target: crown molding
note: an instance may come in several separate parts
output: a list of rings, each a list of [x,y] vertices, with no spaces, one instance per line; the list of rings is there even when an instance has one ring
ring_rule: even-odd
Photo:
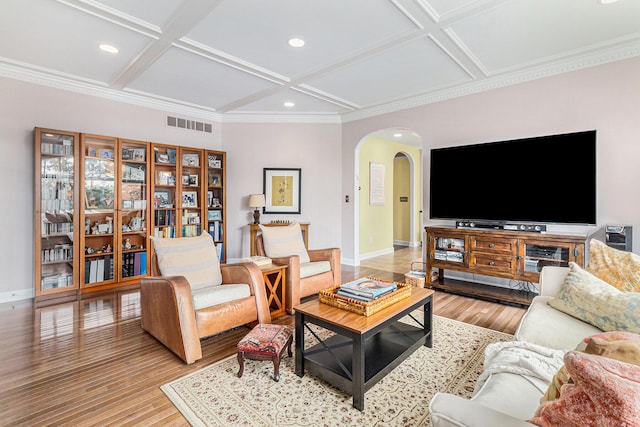
[[[341,124],[342,120],[340,114],[296,114],[253,112],[235,113],[228,112],[222,115],[222,123],[289,123],[312,124]]]
[[[221,113],[207,107],[182,103],[172,99],[155,97],[147,94],[108,88],[103,83],[21,63],[0,57],[0,77],[13,79],[130,104],[194,118],[225,123],[304,123],[333,124],[346,123],[430,104],[561,74],[640,56],[640,40],[627,43],[621,43],[603,52],[593,53],[584,53],[567,60],[544,64],[524,71],[512,71],[475,80],[454,88],[448,88],[425,94],[341,114],[323,113],[298,114],[294,113],[263,112]]]
[[[596,66],[640,56],[640,42],[636,42],[614,47],[603,52],[583,54],[572,59],[543,65],[523,71],[517,71],[502,75],[497,75],[468,83],[458,87],[441,90],[427,94],[408,98],[401,100],[342,114],[342,122],[346,123],[430,104],[517,84]]]
[[[111,89],[98,82],[80,79],[76,77],[33,67],[28,67],[0,57],[0,76],[63,90],[102,98],[110,100],[187,116],[212,121],[221,121],[221,115],[213,110],[202,107],[186,105],[178,103],[174,100],[159,99],[137,93]]]

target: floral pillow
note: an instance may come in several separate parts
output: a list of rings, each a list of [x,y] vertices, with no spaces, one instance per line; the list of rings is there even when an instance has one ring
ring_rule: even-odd
[[[623,292],[605,282],[581,268],[576,263],[569,263],[570,270],[556,297],[548,302],[550,306],[590,324],[604,331],[625,331],[640,333],[640,292]]]
[[[583,345],[579,346],[575,349],[590,354],[606,357],[640,366],[640,335],[628,332],[620,331],[614,331],[595,335],[585,338]],[[554,377],[541,401],[549,401],[558,399],[561,394],[561,389],[563,385],[573,382],[564,364]]]
[[[567,371],[574,380],[574,384],[565,384],[562,389],[562,394],[559,399],[541,403],[533,417],[529,422],[536,425],[545,427],[558,426],[576,426],[580,427],[603,426],[617,427],[622,426],[635,426],[640,425],[640,367],[612,359],[574,351],[570,351],[565,356],[564,360]]]
[[[589,262],[587,267],[587,271],[606,282],[619,289],[626,292],[640,292],[640,256],[635,254],[610,247],[598,240],[592,239],[589,245]]]

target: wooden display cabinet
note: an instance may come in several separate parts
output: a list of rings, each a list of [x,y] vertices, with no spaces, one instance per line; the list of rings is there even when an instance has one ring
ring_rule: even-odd
[[[225,153],[104,136],[34,128],[34,162],[34,289],[36,301],[74,299],[81,293],[139,284],[140,278],[148,275],[151,259],[150,235],[169,238],[200,235],[205,229],[214,237],[220,260],[225,261]]]
[[[226,260],[226,247],[225,243],[226,227],[225,215],[226,197],[225,183],[226,181],[226,156],[225,152],[209,150],[205,152],[207,164],[206,171],[206,207],[206,229],[214,240],[220,261],[224,263]]]
[[[80,145],[80,135],[76,133],[39,128],[35,128],[34,133],[35,172],[34,211],[34,286],[36,301],[51,298],[75,298],[79,287],[79,272],[76,263],[79,253],[79,247],[74,236],[78,227],[78,188],[79,164],[75,161]]]
[[[567,266],[570,261],[584,267],[585,235],[556,234],[478,229],[460,229],[452,227],[425,227],[427,245],[425,262],[428,280],[432,271],[437,269],[437,277],[429,284],[433,288],[524,305],[528,305],[536,293],[531,289],[512,289],[452,279],[444,277],[444,270],[449,270],[508,279],[524,282],[538,283],[540,271],[545,265]]]

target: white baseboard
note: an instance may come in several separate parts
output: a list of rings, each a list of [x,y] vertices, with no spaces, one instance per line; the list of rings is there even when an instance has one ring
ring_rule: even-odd
[[[419,241],[410,241],[412,242],[407,241],[395,240],[393,242],[394,246],[398,246],[415,247],[419,247],[421,246],[421,242]]]
[[[388,254],[392,254],[394,252],[394,248],[393,247],[389,248],[388,248],[377,251],[366,253],[360,255],[360,260],[363,260],[376,257],[379,256]]]
[[[0,303],[3,303],[16,301],[30,299],[34,298],[34,289],[20,289],[22,290],[9,291],[0,293]]]
[[[354,259],[341,257],[341,261],[340,259],[341,264],[352,266],[357,266]]]

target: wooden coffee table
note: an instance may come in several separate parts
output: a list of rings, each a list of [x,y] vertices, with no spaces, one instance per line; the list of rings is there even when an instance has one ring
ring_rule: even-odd
[[[391,371],[422,345],[432,347],[432,301],[433,289],[412,288],[410,297],[401,300],[368,317],[312,300],[295,307],[295,373],[301,377],[308,371],[353,397],[353,406],[360,411],[364,410],[364,393]],[[332,337],[322,340],[309,328],[310,323],[335,332]],[[320,343],[305,349],[304,334],[306,328]],[[411,313],[421,307],[424,311],[424,322],[419,322]],[[414,325],[398,321],[409,315]]]

